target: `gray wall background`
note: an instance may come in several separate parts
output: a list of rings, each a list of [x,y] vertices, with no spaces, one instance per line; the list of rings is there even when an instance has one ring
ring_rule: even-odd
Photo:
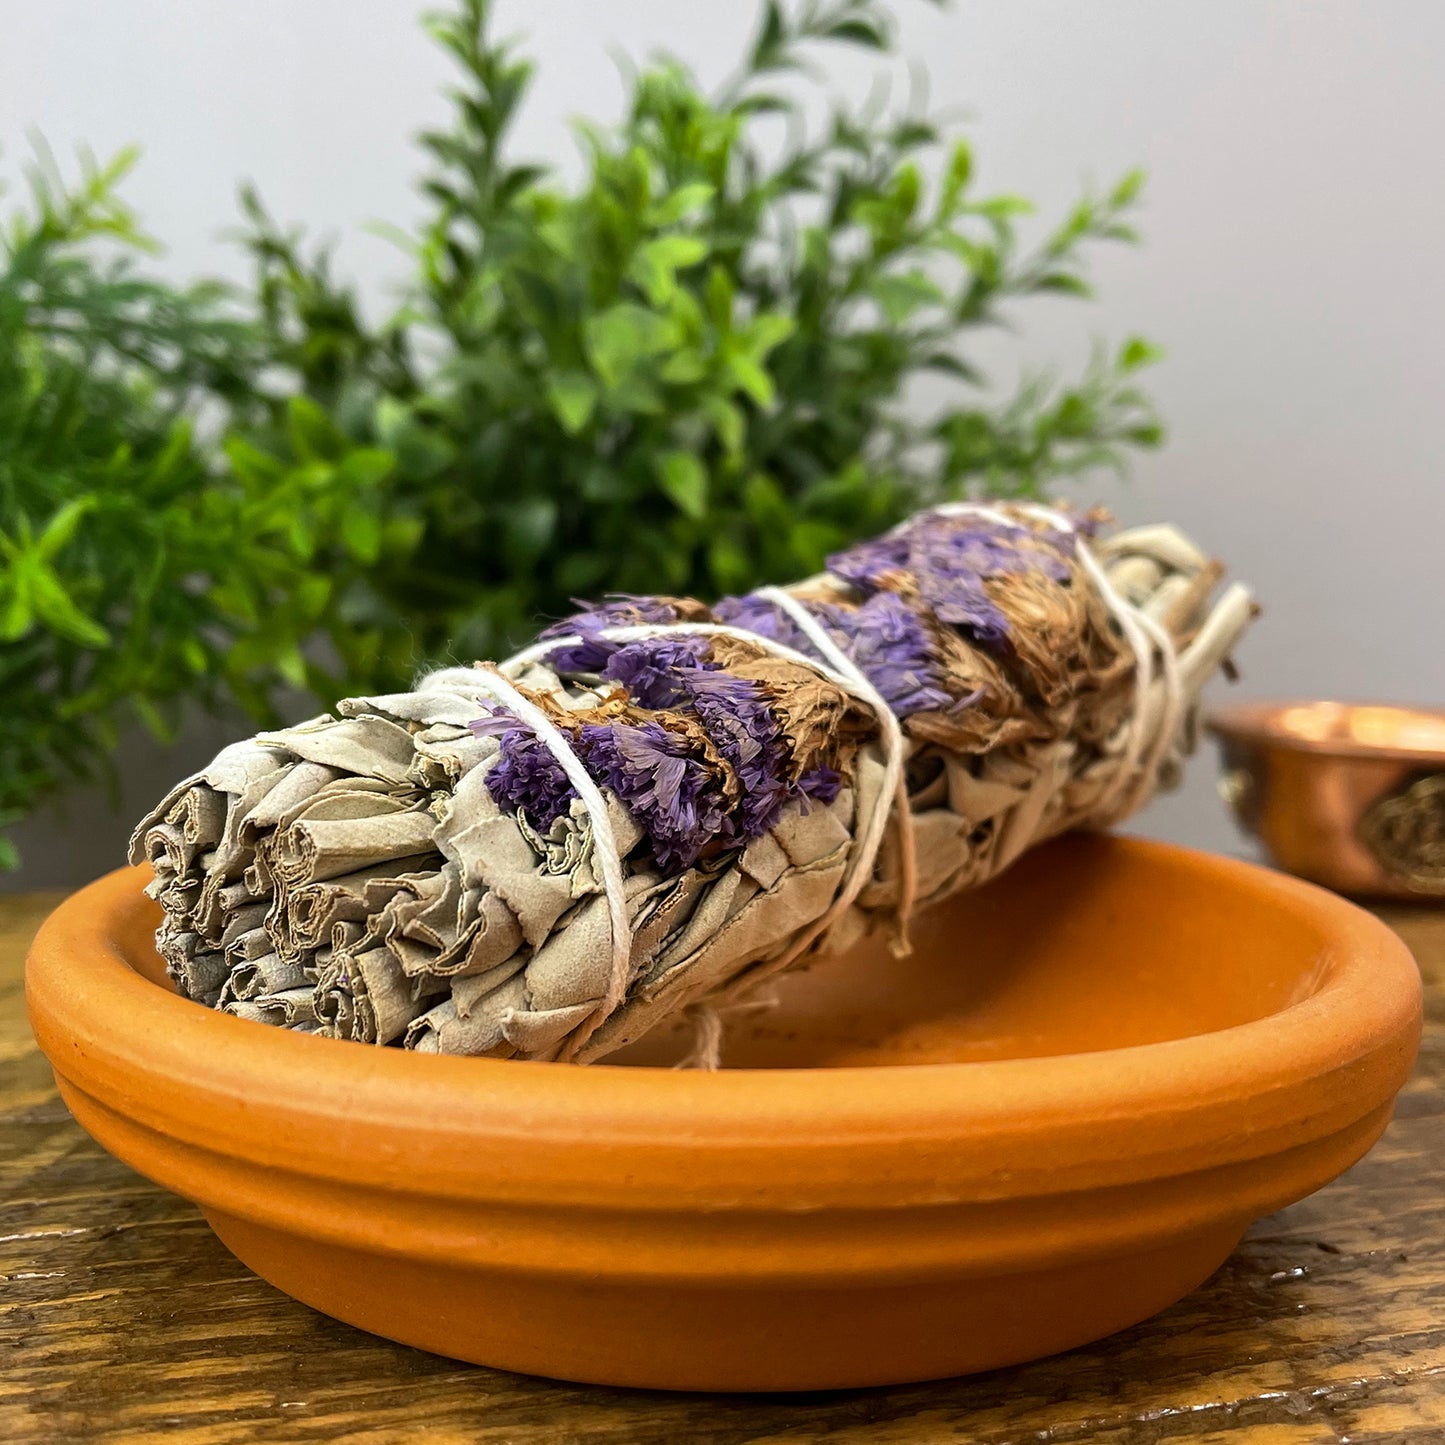
[[[1092,0],[966,0],[947,11],[898,0],[905,52],[929,69],[934,103],[963,115],[977,150],[982,185],[1025,193],[1056,215],[1091,178],[1101,186],[1135,163],[1150,170],[1144,250],[1097,253],[1100,305],[1048,302],[1019,313],[1017,338],[989,345],[1003,384],[1021,367],[1077,367],[1093,339],[1143,332],[1169,351],[1151,381],[1172,437],[1122,488],[1105,478],[1079,489],[1128,520],[1175,519],[1253,584],[1268,611],[1241,652],[1241,695],[1343,696],[1445,702],[1440,633],[1445,520],[1440,451],[1445,219],[1440,142],[1445,133],[1445,8],[1435,0],[1171,0]],[[137,141],[145,156],[127,194],[168,249],[172,273],[241,272],[224,238],[239,178],[255,178],[277,216],[343,235],[341,265],[379,300],[404,264],[389,244],[360,229],[375,218],[401,223],[414,213],[412,133],[439,118],[445,65],[399,0],[251,0],[244,5],[188,0],[0,0],[0,168],[13,179],[33,127],[64,157],[83,142],[103,154]],[[541,68],[516,149],[552,158],[573,157],[569,116],[614,116],[622,93],[612,55],[668,49],[720,80],[753,22],[754,4],[697,0],[500,0],[501,24],[522,34]],[[128,823],[172,778],[210,756],[236,726],[202,723],[169,755],[139,739],[125,751],[120,813],[97,794],[76,795],[21,830],[27,865],[0,888],[74,884],[116,863]],[[1212,848],[1240,846],[1213,794],[1213,758],[1201,757],[1183,791],[1142,815],[1138,829]],[[834,90],[857,94],[870,67],[850,57],[829,66]]]

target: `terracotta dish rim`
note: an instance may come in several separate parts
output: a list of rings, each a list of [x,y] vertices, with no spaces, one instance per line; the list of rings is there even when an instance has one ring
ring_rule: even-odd
[[[1316,926],[1320,957],[1309,995],[1262,1019],[1184,1038],[1093,1052],[1003,1060],[704,1073],[431,1056],[301,1035],[213,1012],[176,996],[134,971],[121,941],[143,899],[144,869],[119,869],[70,897],[41,928],[28,961],[27,994],[33,1030],[64,1084],[180,1143],[314,1179],[438,1199],[557,1204],[563,1199],[630,1211],[673,1209],[682,1204],[791,1209],[888,1207],[1048,1195],[1159,1179],[1275,1154],[1350,1129],[1399,1086],[1402,1042],[1418,1024],[1421,988],[1413,960],[1402,941],[1375,917],[1320,888],[1243,862],[1134,838],[1099,838],[1088,845],[1153,857],[1162,866],[1206,870],[1217,888],[1250,890]]]

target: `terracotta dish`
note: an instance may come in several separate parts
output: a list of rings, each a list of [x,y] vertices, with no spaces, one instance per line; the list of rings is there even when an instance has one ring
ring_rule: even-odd
[[[1365,896],[1445,901],[1445,711],[1382,705],[1316,701],[1236,704],[1213,715],[1207,724],[1220,740],[1222,752],[1221,792],[1243,827],[1260,840],[1270,857],[1287,870],[1347,893]]]
[[[198,1203],[222,1240],[254,1270],[300,1300],[371,1331],[464,1360],[587,1382],[686,1389],[789,1390],[874,1385],[977,1371],[1065,1349],[1148,1317],[1197,1285],[1225,1259],[1250,1221],[1316,1189],[1359,1158],[1381,1133],[1412,1063],[1420,1028],[1419,978],[1405,946],[1374,918],[1326,892],[1261,868],[1137,840],[1075,837],[1044,847],[984,890],[959,895],[918,921],[914,956],[899,962],[870,947],[783,981],[779,1007],[738,1018],[719,1074],[622,1065],[577,1066],[418,1055],[290,1033],[211,1012],[168,992],[149,936],[156,917],[137,870],[113,873],[64,903],[35,940],[27,977],[32,1024],[75,1118],[121,1160]]]

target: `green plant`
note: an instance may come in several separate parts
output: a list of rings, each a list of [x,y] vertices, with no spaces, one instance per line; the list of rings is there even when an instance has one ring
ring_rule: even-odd
[[[399,308],[372,324],[324,251],[276,225],[253,192],[243,196],[255,291],[239,298],[214,283],[175,289],[137,270],[148,244],[114,191],[128,156],[67,189],[44,163],[0,240],[0,753],[0,828],[67,780],[104,770],[128,713],[167,737],[187,704],[237,701],[263,719],[280,685],[333,696],[403,686],[420,662],[498,654],[580,595],[612,590],[720,593],[816,570],[830,551],[933,499],[982,492],[1026,495],[1159,440],[1159,427],[1134,375],[1155,353],[1137,337],[1097,359],[1073,385],[1028,381],[1013,399],[995,404],[964,348],[974,330],[1001,322],[1013,302],[1046,294],[1088,296],[1083,254],[1094,240],[1129,240],[1138,176],[1078,205],[1033,249],[1020,242],[1023,200],[974,193],[971,151],[923,115],[837,107],[813,133],[804,123],[808,51],[827,42],[889,51],[893,36],[884,0],[769,0],[735,81],[709,97],[684,65],[663,57],[636,74],[619,124],[579,126],[587,167],[579,184],[510,158],[506,143],[532,69],[490,34],[490,0],[464,0],[427,24],[460,70],[449,128],[425,134],[427,219],[406,243],[414,268]],[[949,377],[954,399],[927,418],[904,404],[909,383],[928,371]]]
[[[973,329],[998,323],[1010,302],[1046,294],[1089,295],[1082,254],[1090,241],[1133,239],[1126,220],[1141,181],[1131,174],[1101,198],[1082,200],[1035,249],[1020,245],[1021,199],[974,193],[971,150],[923,116],[835,108],[820,134],[807,135],[796,79],[812,45],[834,41],[888,51],[892,32],[881,0],[806,0],[790,11],[769,0],[737,80],[710,98],[680,62],[662,58],[633,77],[626,114],[618,126],[580,125],[587,174],[570,188],[551,169],[511,161],[506,142],[532,68],[489,34],[490,0],[467,0],[427,23],[461,70],[449,129],[424,134],[430,214],[410,246],[417,270],[397,312],[370,325],[326,255],[277,227],[252,192],[245,197],[260,319],[296,393],[271,397],[269,425],[255,426],[232,460],[272,480],[292,466],[340,465],[355,446],[391,455],[396,465],[342,539],[356,583],[338,593],[331,635],[348,679],[400,683],[419,660],[496,654],[579,595],[606,590],[716,593],[816,570],[829,551],[931,499],[978,491],[1025,495],[1158,440],[1159,426],[1134,377],[1155,352],[1132,338],[1068,387],[1030,381],[1013,400],[991,405],[963,346]],[[909,381],[930,370],[953,378],[956,399],[924,420],[903,404]]]
[[[325,580],[312,577],[281,544],[296,512],[281,487],[263,491],[224,475],[187,414],[205,398],[242,400],[254,394],[259,335],[227,316],[218,287],[176,289],[139,275],[134,262],[148,244],[114,190],[131,158],[102,167],[87,162],[81,184],[68,190],[45,159],[32,171],[30,205],[18,207],[0,231],[0,697],[0,828],[67,781],[105,771],[121,724],[135,716],[160,737],[169,737],[186,702],[239,698],[261,717],[274,686],[303,678],[298,643],[312,631],[325,606]],[[269,653],[264,660],[243,654],[262,614]],[[15,865],[14,846],[0,836],[0,867]]]

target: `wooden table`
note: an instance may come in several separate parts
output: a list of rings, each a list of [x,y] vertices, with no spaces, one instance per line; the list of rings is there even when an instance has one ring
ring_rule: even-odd
[[[1092,1347],[1024,1367],[930,1385],[804,1396],[684,1396],[569,1386],[465,1366],[374,1338],[317,1314],[262,1283],[223,1250],[192,1206],[147,1182],[94,1146],[63,1109],[22,1017],[22,958],[32,932],[59,895],[0,898],[0,1441],[7,1445],[170,1440],[199,1445],[239,1442],[428,1442],[432,1445],[614,1442],[618,1445],[790,1445],[794,1442],[986,1445],[1146,1445],[1180,1439],[1207,1445],[1422,1445],[1445,1437],[1445,912],[1393,911],[1385,915],[1415,949],[1427,981],[1429,1020],[1419,1068],[1381,1145],[1347,1176],[1314,1197],[1258,1224],[1215,1278],[1165,1314]]]

